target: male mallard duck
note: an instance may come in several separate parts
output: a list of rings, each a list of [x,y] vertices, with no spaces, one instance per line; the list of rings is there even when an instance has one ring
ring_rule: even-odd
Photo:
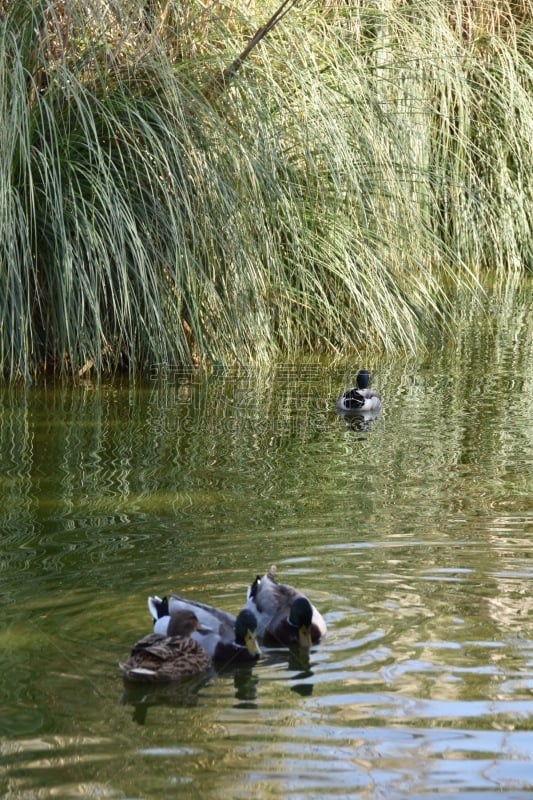
[[[356,386],[345,391],[337,401],[337,407],[338,411],[359,412],[376,411],[380,409],[381,405],[381,399],[379,395],[370,388],[370,374],[367,369],[362,369],[357,373],[356,380]]]
[[[193,632],[202,630],[197,616],[191,610],[182,610],[172,614],[169,620],[166,635],[153,633],[141,639],[134,645],[127,661],[119,664],[124,677],[130,681],[156,683],[165,683],[189,676],[197,675],[208,668],[211,662],[210,656],[206,649],[191,637]]]
[[[148,607],[154,620],[154,632],[159,633],[166,633],[172,615],[181,610],[192,611],[199,619],[201,628],[192,633],[192,638],[201,644],[218,664],[230,665],[254,662],[259,658],[261,652],[256,639],[257,621],[254,615],[244,608],[236,618],[231,614],[211,606],[183,598],[174,594],[162,599],[156,596],[148,597]]]
[[[300,591],[289,585],[278,583],[275,577],[276,567],[272,566],[263,577],[258,575],[248,590],[246,607],[257,617],[258,635],[262,637],[265,646],[273,646],[299,644],[304,647],[309,647],[325,635],[327,628],[324,618],[305,596]]]

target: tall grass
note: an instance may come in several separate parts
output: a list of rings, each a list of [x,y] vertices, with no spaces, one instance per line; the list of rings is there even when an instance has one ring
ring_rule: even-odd
[[[5,375],[29,377],[44,370],[79,374],[126,366],[133,371],[170,363],[259,361],[304,350],[415,349],[439,328],[451,328],[457,292],[475,299],[484,270],[494,268],[502,285],[532,263],[533,126],[532,9],[529,3],[377,0],[366,5],[298,2],[231,73],[224,72],[274,10],[267,2],[223,4],[149,0],[143,7],[132,2],[18,0],[6,5],[0,22],[0,356]]]

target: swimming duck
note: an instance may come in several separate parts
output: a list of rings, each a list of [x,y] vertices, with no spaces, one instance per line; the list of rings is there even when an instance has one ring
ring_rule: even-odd
[[[129,658],[119,666],[123,675],[127,680],[135,682],[166,683],[201,673],[210,666],[211,658],[206,649],[191,637],[195,631],[200,631],[201,627],[197,617],[191,610],[180,610],[170,615],[166,634],[152,633],[138,641],[132,648]]]
[[[154,620],[154,633],[166,634],[172,615],[179,611],[185,610],[192,611],[198,618],[202,627],[192,632],[192,638],[202,645],[217,664],[225,666],[254,662],[258,659],[261,653],[257,640],[257,620],[249,610],[243,609],[236,617],[220,609],[172,594],[161,599],[157,596],[148,597],[148,608]]]
[[[356,386],[347,390],[341,395],[337,401],[337,409],[340,411],[359,412],[376,411],[381,408],[381,398],[376,392],[369,388],[370,384],[370,373],[365,368],[358,371],[356,378]]]
[[[247,591],[247,607],[254,614],[257,620],[258,634],[263,640],[264,645],[274,647],[282,645],[289,646],[295,644],[308,648],[326,634],[327,628],[324,618],[305,596],[300,591],[289,585],[278,583],[275,576],[276,567],[272,566],[263,577],[258,575]]]

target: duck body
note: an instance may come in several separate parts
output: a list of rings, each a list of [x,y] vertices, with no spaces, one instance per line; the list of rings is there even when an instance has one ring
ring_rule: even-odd
[[[256,616],[258,633],[265,646],[272,647],[299,645],[307,648],[316,643],[326,634],[327,628],[325,620],[317,609],[300,591],[289,585],[278,583],[275,576],[276,568],[272,566],[263,577],[258,575],[248,590],[246,607]]]
[[[337,410],[347,412],[373,412],[378,411],[381,407],[381,399],[378,393],[370,388],[370,375],[367,369],[362,369],[357,373],[356,380],[356,386],[347,390],[341,395],[337,401]]]
[[[192,633],[192,638],[204,648],[218,665],[233,665],[254,663],[260,657],[260,649],[256,640],[257,622],[254,616],[244,608],[237,616],[208,605],[184,598],[175,594],[162,598],[154,596],[148,598],[148,606],[154,621],[154,633],[166,635],[172,615],[180,611],[191,611],[198,617],[201,627]]]
[[[127,660],[119,665],[124,678],[129,681],[139,683],[165,683],[196,675],[208,669],[211,663],[211,657],[205,648],[191,637],[192,632],[200,629],[200,624],[194,613],[187,611],[174,614],[169,622],[167,634],[152,633],[138,641],[133,647]]]

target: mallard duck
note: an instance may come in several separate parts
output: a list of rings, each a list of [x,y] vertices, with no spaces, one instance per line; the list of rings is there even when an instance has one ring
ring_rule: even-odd
[[[166,634],[152,633],[138,641],[133,647],[127,661],[119,664],[123,675],[128,681],[155,683],[165,683],[201,673],[210,666],[211,660],[209,652],[192,637],[193,632],[202,630],[197,616],[191,610],[180,610],[170,615]]]
[[[278,583],[275,576],[276,567],[272,566],[262,578],[259,574],[248,589],[246,606],[257,618],[258,635],[263,639],[265,646],[291,645],[296,644],[308,648],[326,634],[327,628],[324,618],[312,604],[300,591],[289,585]]]
[[[337,401],[337,407],[338,411],[361,412],[378,411],[381,407],[381,398],[376,392],[369,388],[371,379],[370,374],[367,369],[362,369],[357,373],[356,380],[356,386],[347,390],[341,395]]]
[[[204,647],[218,665],[229,665],[255,662],[259,657],[261,652],[257,640],[257,620],[249,610],[243,609],[236,617],[217,608],[172,594],[162,599],[156,596],[148,597],[148,607],[154,620],[154,632],[165,634],[173,614],[181,610],[188,610],[196,614],[202,627],[192,633],[192,637]]]

